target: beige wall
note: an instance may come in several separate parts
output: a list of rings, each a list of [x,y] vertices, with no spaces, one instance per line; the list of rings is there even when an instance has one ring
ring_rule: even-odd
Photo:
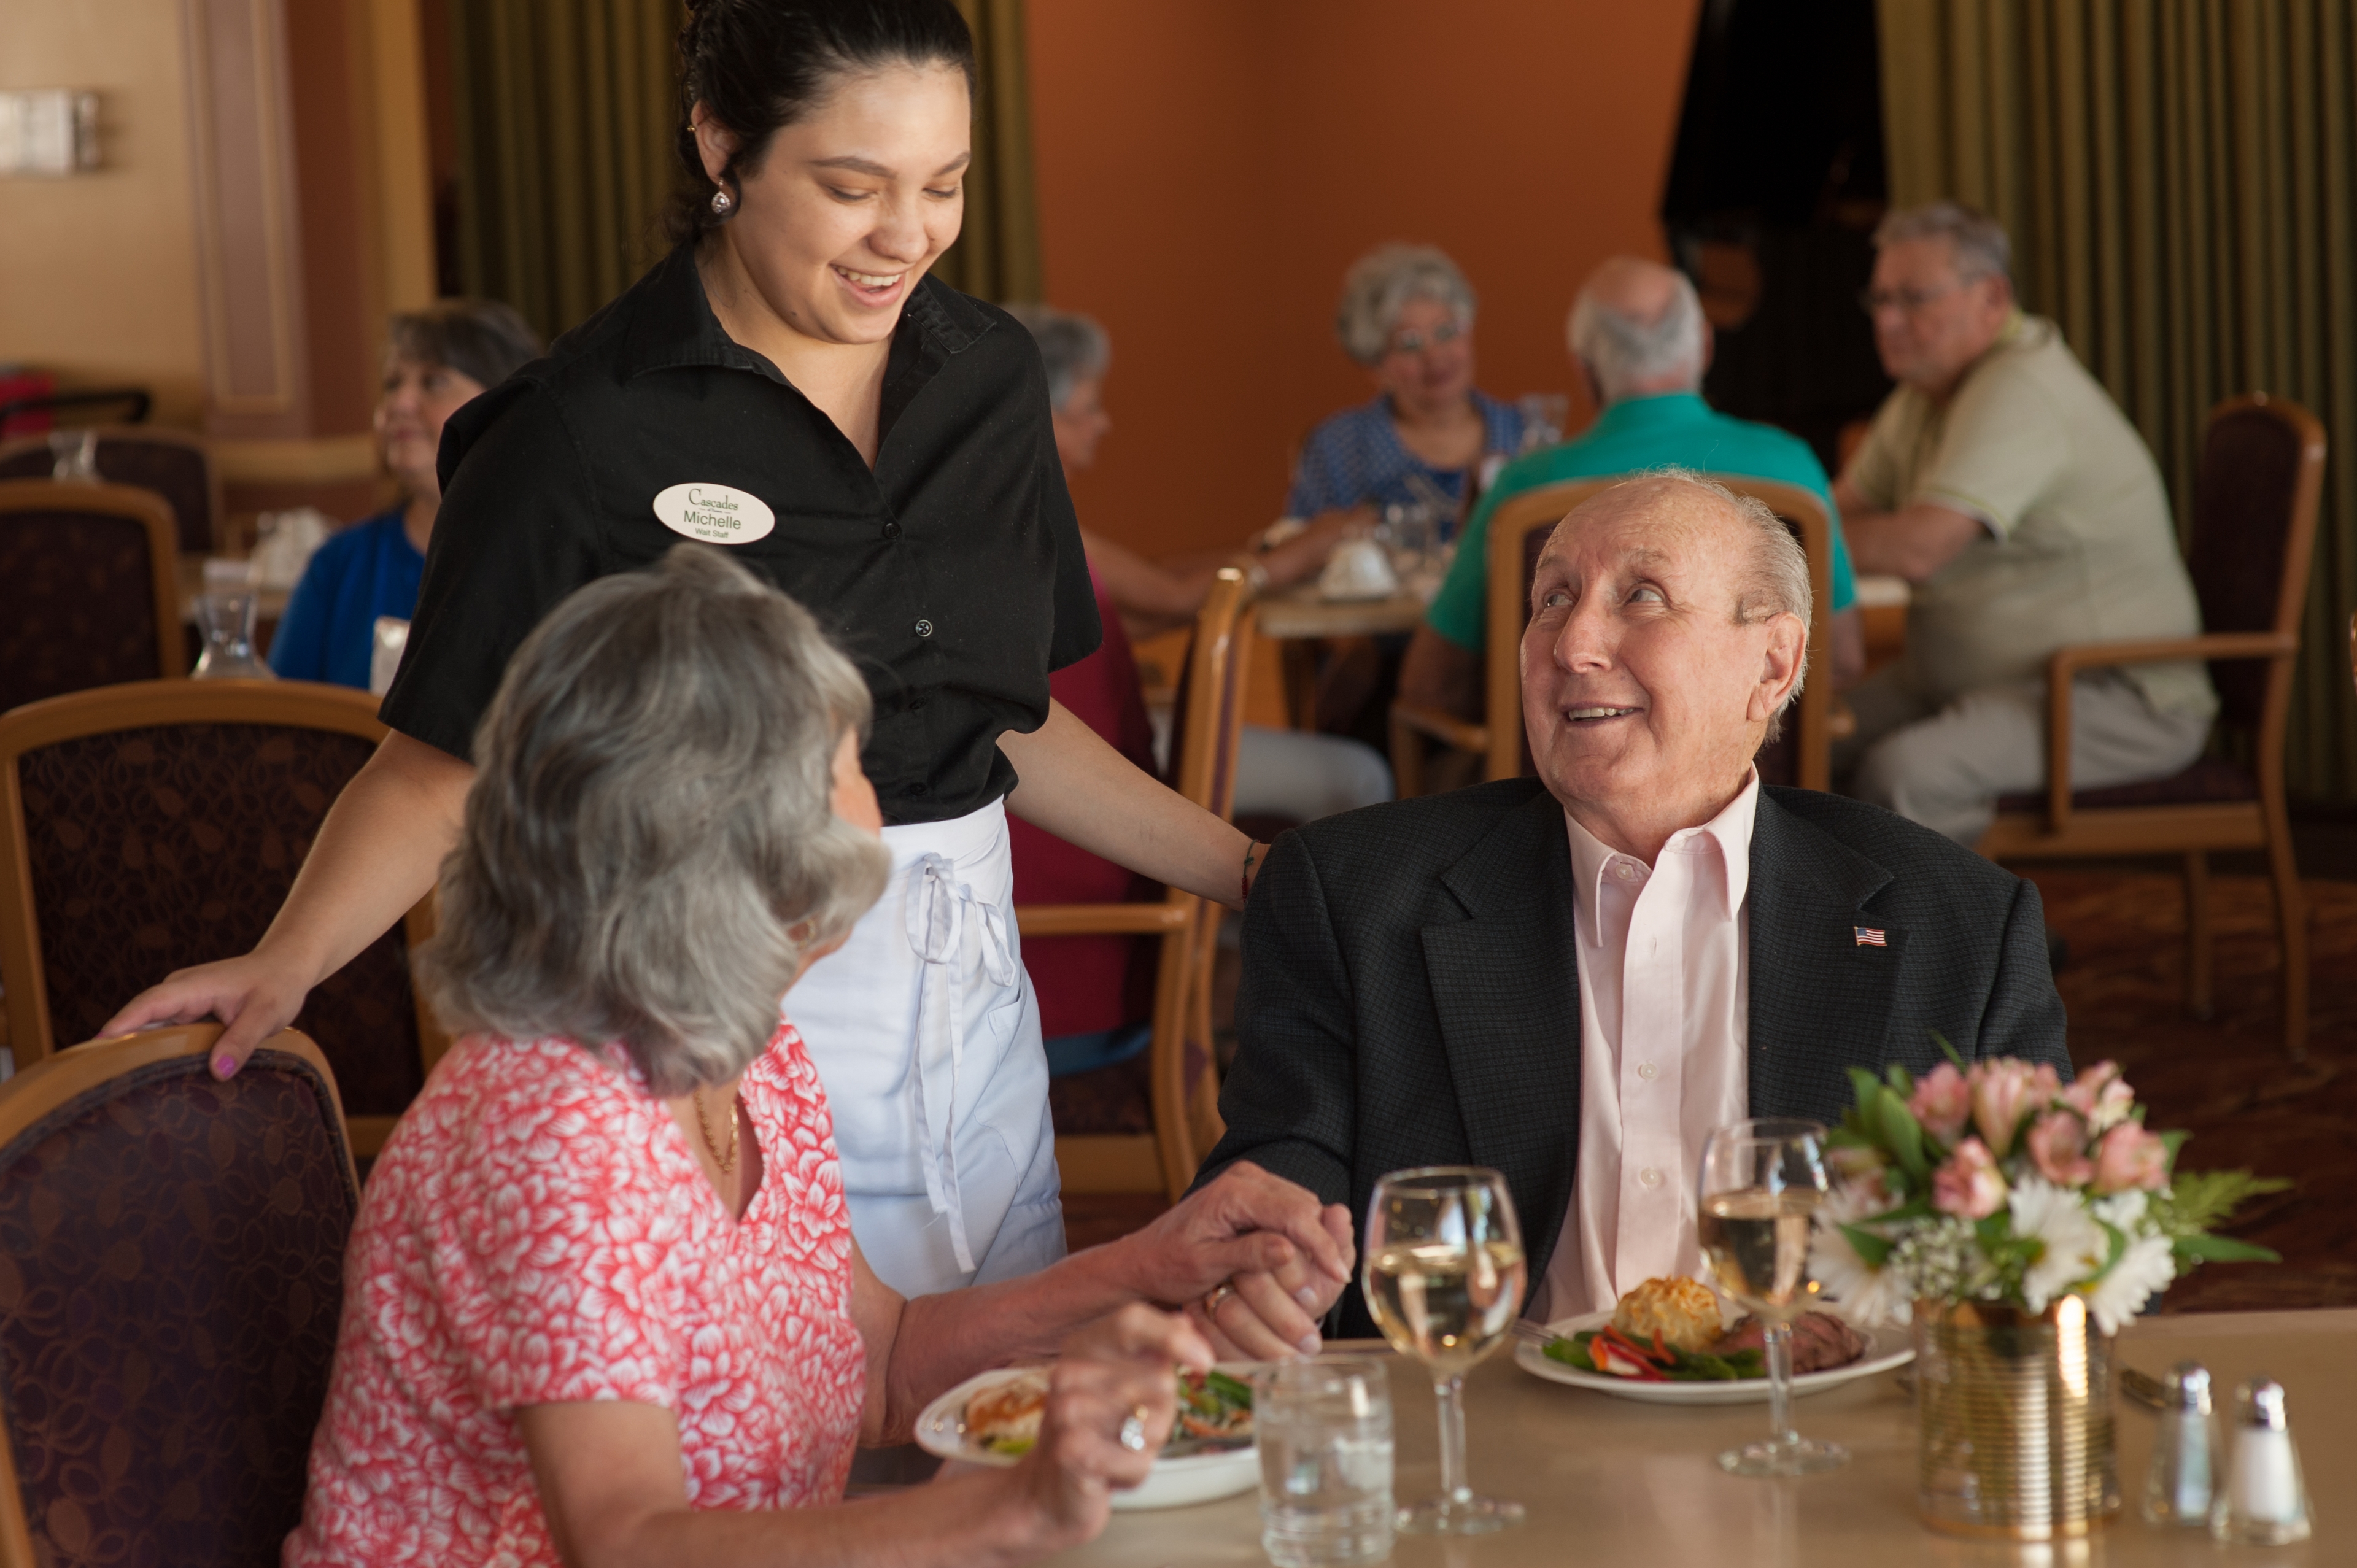
[[[195,220],[188,156],[184,33],[180,0],[0,0],[0,88],[66,87],[98,90],[103,96],[105,168],[67,179],[0,178],[0,361],[22,361],[54,370],[66,383],[145,384],[156,392],[157,421],[193,427],[200,421],[203,350],[196,268]]]

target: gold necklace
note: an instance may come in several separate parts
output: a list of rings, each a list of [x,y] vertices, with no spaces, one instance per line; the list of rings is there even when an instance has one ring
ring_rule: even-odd
[[[726,1154],[724,1157],[710,1129],[699,1086],[692,1093],[699,1131],[705,1147],[723,1176],[731,1176],[738,1153],[739,1122],[733,1099],[729,1108],[729,1133]]]

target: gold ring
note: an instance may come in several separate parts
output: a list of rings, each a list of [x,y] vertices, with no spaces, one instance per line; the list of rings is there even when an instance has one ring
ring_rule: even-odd
[[[1226,1301],[1237,1294],[1236,1288],[1232,1281],[1223,1281],[1203,1298],[1203,1307],[1207,1317],[1216,1323],[1218,1310]]]

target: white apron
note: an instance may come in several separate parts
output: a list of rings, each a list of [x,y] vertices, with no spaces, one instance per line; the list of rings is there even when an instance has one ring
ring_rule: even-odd
[[[855,1236],[876,1274],[908,1297],[1030,1273],[1063,1257],[1065,1246],[1038,1004],[1022,964],[1013,915],[1009,841],[1002,802],[950,822],[883,828],[894,871],[883,895],[840,950],[814,963],[784,999],[783,1013],[801,1033],[826,1089]]]

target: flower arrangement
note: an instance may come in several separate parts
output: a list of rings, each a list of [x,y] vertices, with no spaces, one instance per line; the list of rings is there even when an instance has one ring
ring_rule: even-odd
[[[1912,1303],[1998,1302],[2038,1314],[2064,1294],[2078,1294],[2104,1333],[2115,1333],[2179,1273],[2205,1261],[2280,1261],[2271,1251],[2210,1234],[2244,1197],[2290,1186],[2242,1172],[2180,1174],[2173,1168],[2184,1133],[2153,1133],[2115,1062],[2098,1063],[2066,1087],[2051,1066],[1999,1058],[1967,1064],[1942,1039],[1951,1059],[1920,1079],[1896,1064],[1883,1076],[1851,1069],[1857,1103],[1826,1142],[1835,1185],[1817,1212],[1810,1263],[1826,1294],[1856,1322],[1907,1321]]]

